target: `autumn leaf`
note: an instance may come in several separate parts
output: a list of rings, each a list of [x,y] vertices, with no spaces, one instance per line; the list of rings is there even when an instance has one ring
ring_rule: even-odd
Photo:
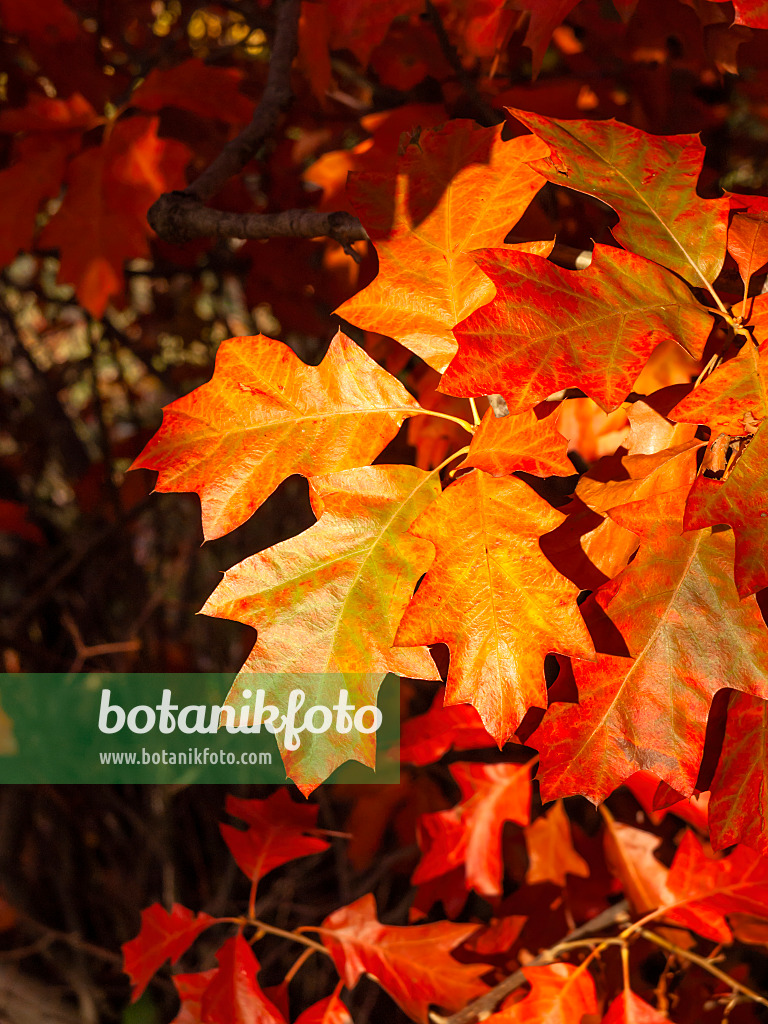
[[[524,43],[531,50],[533,78],[537,78],[554,30],[561,25],[567,16],[576,5],[579,0],[511,0],[512,9],[528,12],[529,16]]]
[[[253,103],[238,90],[244,76],[239,68],[212,67],[196,57],[185,61],[171,68],[153,68],[132,93],[130,99],[130,105],[155,113],[165,107],[175,107],[201,116],[220,120],[232,125],[247,124],[253,115]]]
[[[768,262],[768,201],[763,197],[740,196],[732,193],[729,197],[734,213],[728,230],[727,243],[728,251],[736,262],[747,293],[752,275],[762,269]],[[768,4],[766,4],[766,22],[768,26]]]
[[[495,742],[483,725],[476,708],[468,704],[444,705],[445,691],[441,688],[436,695],[427,713],[409,719],[402,724],[400,740],[400,756],[402,762],[417,765],[436,764],[449,750],[462,751],[495,746]]]
[[[367,65],[372,51],[384,39],[393,20],[398,17],[422,12],[422,4],[417,0],[395,0],[386,4],[372,4],[364,0],[326,0],[330,26],[330,41],[331,49],[345,49],[353,53],[363,68]]]
[[[565,888],[567,874],[582,877],[588,877],[590,873],[588,864],[575,850],[572,842],[570,824],[561,801],[557,801],[548,811],[525,828],[525,838],[529,864],[525,878],[526,884],[532,885],[547,881]]]
[[[174,964],[202,932],[216,923],[216,919],[204,913],[195,914],[184,906],[174,902],[170,912],[166,911],[159,902],[142,911],[140,932],[136,937],[123,945],[124,968],[132,983],[132,1002],[138,1000],[152,977],[162,964],[169,959]]]
[[[611,1004],[601,1024],[664,1024],[669,1021],[668,1017],[648,1004],[629,989],[624,989],[620,994]]]
[[[449,770],[461,789],[462,799],[455,808],[422,816],[419,826],[424,854],[412,878],[412,884],[418,885],[444,874],[461,864],[466,870],[466,887],[484,896],[498,896],[503,892],[502,833],[505,822],[510,821],[526,826],[530,819],[531,784],[529,764],[452,764]]]
[[[184,169],[189,159],[189,150],[182,142],[158,137],[159,117],[136,116],[108,125],[102,145],[86,149],[70,162],[67,174],[67,192],[61,206],[42,231],[39,241],[40,247],[59,249],[60,255],[59,281],[74,284],[78,301],[95,317],[101,317],[109,301],[124,289],[123,265],[127,260],[150,255],[146,211],[163,192],[182,186]]]
[[[296,1019],[295,1024],[354,1024],[346,1006],[336,994],[332,995],[318,1002],[304,1010]]]
[[[415,522],[410,533],[433,542],[437,555],[403,617],[394,642],[399,646],[445,642],[452,651],[445,698],[448,704],[471,702],[478,710],[485,727],[501,747],[516,730],[529,707],[547,705],[542,662],[551,650],[589,659],[593,650],[576,603],[577,588],[554,570],[541,551],[538,538],[561,524],[563,517],[517,477],[494,478],[474,470],[453,483]]]
[[[162,425],[132,467],[158,470],[157,491],[197,491],[201,500],[204,536],[208,540],[221,537],[244,523],[282,481],[295,472],[311,477],[370,463],[394,436],[404,419],[419,412],[419,405],[400,384],[344,335],[338,332],[319,367],[304,365],[287,345],[264,336],[228,339],[219,348],[212,380],[165,407]]]
[[[735,535],[735,563],[734,574],[737,592],[742,599],[768,586],[768,563],[766,559],[766,525],[768,521],[768,428],[763,425],[746,445],[727,478],[719,480],[703,475],[698,476],[689,494],[684,523],[686,530],[696,530],[724,523],[732,527]]]
[[[666,881],[668,869],[654,856],[662,841],[658,836],[615,820],[604,813],[606,825],[603,836],[607,863],[612,873],[621,883],[623,891],[636,915],[643,916],[655,910],[664,902]]]
[[[732,0],[735,13],[735,23],[758,29],[768,29],[768,3],[764,0]],[[714,2],[722,3],[727,0],[714,0]]]
[[[666,901],[665,919],[681,925],[712,941],[729,943],[732,939],[731,930],[725,918],[731,914],[744,914],[764,920],[768,919],[768,859],[743,846],[737,846],[729,856],[716,859],[707,856],[700,842],[693,832],[687,831],[677,850],[667,880],[668,896]]]
[[[768,705],[765,700],[741,693],[732,693],[729,698],[726,729],[719,761],[711,786],[709,821],[713,847],[718,850],[739,842],[765,856],[768,854]]]
[[[340,688],[346,688],[355,707],[374,705],[380,683],[387,671],[423,679],[439,679],[439,674],[426,648],[400,649],[392,646],[399,621],[417,581],[434,557],[431,543],[406,532],[417,515],[440,495],[439,475],[405,466],[374,466],[311,479],[310,496],[318,522],[303,534],[252,556],[230,569],[204,606],[201,613],[243,622],[259,630],[257,641],[226,701],[236,709],[249,702],[241,691],[258,688],[252,674],[270,674],[270,693],[286,705],[292,689],[310,687],[312,700],[331,708],[338,702]],[[307,794],[346,759],[354,758],[372,766],[375,758],[375,734],[360,734],[355,730],[345,735],[329,732],[303,736],[299,750],[285,749],[282,733],[277,735],[287,773]]]
[[[655,136],[617,121],[560,121],[508,107],[509,112],[551,148],[551,156],[534,161],[533,167],[550,181],[596,197],[611,206],[621,218],[611,232],[623,246],[674,271],[697,288],[716,279],[724,262],[729,199],[703,200],[695,193],[705,150],[696,135]]]
[[[455,924],[445,921],[413,926],[388,926],[378,922],[374,896],[368,893],[353,903],[337,910],[324,920],[320,934],[323,943],[330,951],[339,974],[348,988],[354,988],[363,972],[371,975],[412,1020],[427,1024],[429,1006],[434,1004],[450,1012],[458,1010],[488,989],[479,979],[489,968],[484,964],[462,964],[449,954],[478,928],[477,924]]]
[[[222,823],[219,827],[222,835],[239,867],[254,884],[275,868],[296,858],[321,853],[331,845],[319,836],[310,834],[317,830],[318,806],[298,804],[291,799],[287,788],[282,788],[265,800],[243,799],[227,794],[225,809],[227,813],[245,822],[248,826],[247,831]]]
[[[623,401],[657,343],[672,338],[695,354],[701,354],[711,327],[711,319],[685,285],[667,271],[632,253],[597,245],[590,266],[580,271],[564,270],[539,256],[507,250],[486,250],[472,255],[496,287],[496,298],[472,314],[454,330],[459,350],[443,377],[440,390],[457,396],[502,393],[511,412],[523,412],[564,388],[578,386],[605,409],[615,408]]]
[[[526,979],[531,985],[531,990],[524,999],[487,1018],[488,1024],[540,1024],[545,1021],[549,1024],[577,1024],[585,1014],[597,1013],[597,1005],[594,984],[588,970],[565,963],[556,963],[551,965],[524,967],[522,971]]]
[[[599,654],[594,664],[575,661],[573,667],[579,694],[579,704],[553,704],[529,742],[541,751],[540,781],[544,800],[579,793],[598,803],[638,769],[650,770],[684,796],[693,792],[702,755],[708,712],[715,693],[724,686],[768,698],[768,649],[766,629],[754,596],[740,601],[733,579],[734,535],[721,529],[682,533],[682,514],[691,476],[681,476],[680,488],[611,510],[611,518],[641,536],[640,552],[633,562],[582,606]]]
[[[213,968],[207,971],[187,974],[176,974],[172,976],[172,981],[179,997],[181,1004],[179,1012],[170,1024],[200,1024],[201,1018],[201,1001],[204,993],[213,978],[217,973],[217,969]]]
[[[361,328],[392,336],[442,373],[457,350],[452,328],[494,295],[494,287],[469,254],[475,248],[501,244],[545,180],[530,168],[528,161],[545,154],[547,148],[531,137],[502,141],[502,126],[481,129],[469,121],[455,120],[440,128],[425,130],[409,145],[398,165],[394,188],[391,173],[351,173],[347,191],[354,209],[375,244],[379,259],[379,272],[373,283],[336,309],[337,314]]]
[[[518,470],[541,476],[558,475],[571,476],[576,470],[567,456],[567,441],[557,429],[556,414],[546,405],[514,415],[496,417],[492,409],[488,410],[472,439],[469,453],[460,468],[474,467],[495,476],[506,476]]]
[[[219,968],[201,997],[201,1019],[209,1024],[284,1024],[284,1019],[277,1008],[267,998],[257,983],[256,978],[260,965],[243,935],[239,933],[226,942],[217,953]]]

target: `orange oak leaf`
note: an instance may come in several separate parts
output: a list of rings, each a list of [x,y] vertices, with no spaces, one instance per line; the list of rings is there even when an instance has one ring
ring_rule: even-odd
[[[224,943],[217,955],[219,967],[201,997],[201,1020],[211,1024],[284,1024],[284,1019],[277,1007],[270,1001],[258,985],[256,978],[260,965],[243,935],[239,933]]]
[[[440,876],[461,864],[465,868],[466,886],[485,896],[499,896],[503,891],[502,832],[506,820],[525,826],[530,820],[531,785],[529,764],[485,764],[451,764],[450,771],[462,792],[462,799],[455,808],[422,816],[419,826],[423,856],[412,878],[413,884],[418,885]]]
[[[484,964],[462,964],[449,954],[478,928],[478,924],[455,924],[445,921],[407,927],[382,925],[377,918],[374,895],[368,893],[353,903],[337,910],[324,920],[320,934],[323,943],[330,951],[339,974],[348,988],[354,987],[363,973],[370,974],[412,1019],[427,1024],[429,1005],[434,1004],[449,1012],[458,1010],[488,989],[479,979],[489,968]]]
[[[417,515],[440,495],[439,474],[405,466],[372,466],[311,479],[310,496],[318,522],[302,534],[248,558],[229,570],[204,606],[201,613],[242,622],[257,628],[259,637],[225,703],[238,709],[249,702],[242,692],[259,688],[252,674],[270,673],[270,693],[286,699],[294,688],[310,689],[313,701],[331,708],[338,702],[340,688],[346,688],[355,707],[375,705],[379,684],[387,671],[422,679],[439,679],[439,674],[426,648],[401,649],[392,647],[398,623],[418,579],[433,559],[433,544],[406,532]],[[375,734],[343,733],[333,731],[303,736],[298,750],[286,749],[282,733],[277,735],[287,772],[306,794],[350,757],[372,766],[375,759]]]
[[[670,1020],[667,1016],[651,1006],[629,989],[625,989],[620,994],[611,1004],[601,1024],[665,1024]]]
[[[655,136],[616,121],[560,121],[508,107],[510,113],[550,146],[551,156],[534,162],[533,166],[551,182],[597,197],[612,207],[621,218],[611,232],[623,246],[676,272],[697,288],[716,279],[724,262],[729,199],[702,200],[695,192],[705,150],[696,135]]]
[[[304,1010],[296,1019],[295,1024],[354,1024],[347,1008],[336,993],[332,995],[318,1002]]]
[[[136,1001],[141,995],[152,977],[163,963],[169,959],[174,964],[202,932],[215,923],[216,919],[204,913],[196,914],[176,902],[168,913],[159,902],[142,911],[140,931],[136,937],[123,945],[124,970],[132,980],[132,1002]]]
[[[595,663],[573,662],[580,703],[552,705],[529,742],[541,751],[540,783],[544,800],[579,793],[598,803],[638,769],[650,770],[684,796],[693,792],[704,745],[706,725],[712,698],[724,686],[768,698],[768,634],[754,596],[740,601],[733,579],[734,534],[721,529],[682,533],[682,511],[690,484],[684,478],[681,488],[612,509],[611,518],[641,536],[640,552],[633,562],[582,606],[599,654]]]
[[[252,117],[253,103],[238,90],[245,74],[239,69],[208,66],[199,58],[193,58],[167,69],[154,68],[133,92],[129,101],[130,105],[152,112],[160,111],[164,107],[174,107],[205,117],[217,119],[230,124],[247,124]]]
[[[514,477],[496,478],[475,470],[456,481],[415,522],[410,532],[435,544],[437,555],[403,617],[394,642],[402,646],[445,642],[451,653],[445,701],[450,704],[469,702],[475,705],[487,730],[501,747],[518,727],[529,707],[547,704],[542,662],[550,651],[591,658],[592,646],[576,603],[577,588],[558,573],[542,553],[538,538],[560,525],[564,518],[522,481]]]
[[[157,491],[197,491],[201,500],[204,537],[208,540],[220,537],[244,523],[282,481],[295,472],[310,477],[370,463],[396,434],[405,417],[418,413],[420,408],[404,387],[343,334],[337,333],[319,367],[305,365],[286,344],[263,336],[230,339],[219,346],[212,380],[165,407],[163,424],[131,467],[158,470]]]
[[[667,880],[668,895],[666,901],[665,919],[674,922],[716,942],[730,942],[732,938],[731,930],[726,921],[727,915],[742,914],[768,921],[768,859],[744,846],[737,846],[730,855],[716,859],[707,856],[700,842],[693,832],[688,831],[679,846],[671,866]]]
[[[662,840],[651,833],[614,820],[606,815],[606,827],[604,833],[604,844],[607,863],[612,873],[621,883],[623,891],[630,903],[635,914],[642,916],[657,909],[664,902],[666,881],[668,870],[654,855]]]
[[[124,286],[123,264],[128,260],[149,255],[148,229],[146,223],[146,211],[162,193],[184,185],[184,169],[191,155],[186,146],[175,140],[158,137],[159,118],[136,116],[108,125],[102,145],[87,149],[70,162],[67,175],[67,191],[61,206],[41,232],[40,247],[59,249],[61,258],[59,280],[74,284],[78,301],[95,317],[101,317],[110,299],[121,292]]]
[[[403,763],[422,765],[436,763],[450,750],[461,751],[495,746],[495,742],[483,725],[476,708],[468,704],[444,705],[445,690],[441,688],[436,695],[428,712],[407,720],[401,728],[400,745],[400,756]]]
[[[526,884],[532,885],[543,882],[549,882],[562,887],[566,886],[566,874],[587,878],[590,873],[588,864],[575,850],[572,841],[570,823],[560,799],[543,815],[526,827],[525,832],[526,847],[528,852],[528,867],[525,877]]]
[[[729,698],[726,728],[721,754],[711,786],[709,809],[709,823],[714,849],[720,849],[740,842],[763,855],[768,855],[768,703],[763,699],[740,693],[732,693]]]
[[[496,297],[462,322],[454,331],[459,348],[440,385],[440,391],[461,396],[502,393],[511,412],[522,412],[567,387],[578,386],[605,409],[616,408],[625,398],[657,343],[671,338],[697,355],[702,351],[711,327],[711,318],[678,278],[639,255],[597,244],[590,265],[581,271],[565,270],[536,255],[496,249],[473,253],[478,265],[496,286]]]
[[[295,858],[317,854],[329,849],[330,843],[316,835],[309,834],[317,831],[318,806],[312,805],[300,805],[291,800],[288,789],[282,788],[265,800],[245,799],[227,795],[225,809],[227,813],[245,822],[249,826],[246,831],[224,823],[219,826],[222,835],[238,865],[254,884],[269,872]]]
[[[359,327],[391,336],[442,373],[457,350],[452,328],[493,296],[494,287],[469,254],[472,249],[501,244],[545,181],[526,161],[545,155],[546,147],[531,136],[502,142],[502,126],[481,128],[466,120],[455,120],[440,128],[422,131],[405,152],[398,165],[394,188],[391,173],[351,173],[347,190],[352,205],[375,244],[379,259],[379,273],[373,282],[338,308],[337,313]]]
[[[768,514],[768,425],[761,425],[754,437],[745,443],[742,453],[725,479],[719,480],[703,475],[698,476],[689,494],[684,523],[685,529],[694,530],[725,523],[732,527],[736,538],[734,577],[739,596],[743,598],[768,586],[768,563],[766,559]]]
[[[488,410],[472,439],[469,453],[460,468],[475,467],[495,476],[506,476],[518,470],[541,476],[558,475],[568,476],[576,471],[567,456],[567,441],[557,429],[557,413],[552,411],[550,406],[541,406],[521,413],[496,418],[492,409]]]
[[[526,979],[531,985],[531,990],[523,1000],[503,1009],[487,1018],[488,1024],[540,1024],[545,1021],[549,1024],[579,1024],[585,1014],[596,1014],[597,1004],[594,983],[588,970],[565,963],[556,963],[545,966],[524,967],[522,971]]]
[[[768,262],[768,199],[758,196],[752,197],[733,194],[729,196],[734,213],[728,230],[727,245],[728,251],[737,263],[741,277],[745,285],[745,294],[753,274],[761,270]],[[765,9],[768,13],[768,2]],[[768,26],[768,16],[766,20]]]
[[[201,1000],[204,993],[213,978],[217,973],[217,969],[213,968],[207,971],[187,974],[174,974],[171,979],[181,1002],[179,1012],[170,1024],[200,1024],[201,1018]]]

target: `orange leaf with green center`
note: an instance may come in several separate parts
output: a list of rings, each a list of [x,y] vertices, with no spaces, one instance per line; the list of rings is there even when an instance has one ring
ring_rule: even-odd
[[[421,816],[419,825],[426,850],[412,878],[412,884],[417,885],[445,874],[459,865],[465,867],[466,887],[486,896],[500,896],[503,890],[502,831],[507,820],[525,826],[530,820],[531,785],[529,764],[492,764],[452,764],[449,769],[461,790],[462,800],[455,808]]]
[[[768,697],[768,633],[754,596],[740,601],[733,579],[734,540],[731,531],[720,529],[682,533],[682,514],[693,465],[679,488],[610,510],[611,518],[641,537],[640,552],[633,562],[582,606],[599,654],[595,664],[574,662],[579,704],[553,703],[529,743],[541,751],[540,781],[544,800],[579,793],[599,803],[638,769],[650,771],[687,797],[694,789],[703,750],[708,715],[714,694],[725,686],[757,696]]]
[[[545,181],[527,162],[546,153],[546,147],[532,136],[502,142],[502,126],[481,129],[469,121],[455,120],[440,128],[422,131],[416,143],[409,145],[399,164],[394,184],[390,173],[351,173],[348,188],[352,205],[375,244],[379,259],[379,272],[372,284],[340,306],[337,313],[358,327],[391,336],[442,373],[457,350],[452,328],[494,295],[494,287],[468,253],[475,248],[501,244]]]
[[[535,161],[533,167],[553,183],[596,197],[613,208],[621,219],[611,232],[623,247],[664,265],[698,288],[715,280],[724,262],[729,199],[703,200],[695,193],[705,151],[696,135],[655,136],[616,121],[561,121],[508,107],[510,113],[550,147],[551,156]]]
[[[721,754],[711,786],[711,796],[709,806],[709,823],[713,847],[717,850],[740,842],[764,855],[768,855],[768,702],[746,694],[732,693],[729,698],[726,728]]]
[[[686,529],[695,530],[726,523],[732,527],[736,538],[734,574],[738,595],[743,598],[768,586],[768,465],[768,425],[763,424],[750,441],[726,478],[719,480],[702,475],[698,476],[688,498],[684,523]]]
[[[460,349],[441,380],[440,391],[460,396],[502,393],[512,413],[523,412],[564,388],[578,386],[605,409],[615,408],[623,401],[658,342],[672,338],[695,355],[701,354],[711,327],[711,317],[693,297],[686,285],[668,271],[633,253],[597,245],[590,266],[580,271],[563,270],[542,257],[511,250],[487,250],[473,254],[479,266],[496,286],[496,297],[462,322],[454,331]]]
[[[552,412],[550,407],[543,406],[540,410],[533,409],[514,415],[496,417],[492,409],[488,410],[472,439],[469,452],[461,467],[475,467],[495,476],[508,475],[516,471],[523,471],[542,476],[556,475],[567,476],[574,474],[576,469],[567,456],[567,442],[556,426],[556,412]]]
[[[310,689],[306,705],[324,704],[331,709],[338,701],[340,688],[346,688],[355,707],[374,705],[382,677],[389,672],[422,679],[439,679],[439,674],[426,648],[399,649],[392,646],[397,626],[420,575],[427,569],[433,557],[433,544],[407,532],[413,520],[440,495],[439,475],[406,466],[373,466],[313,478],[310,483],[311,504],[319,521],[304,533],[250,557],[229,570],[202,610],[203,614],[239,621],[258,629],[258,639],[226,701],[237,709],[249,702],[242,690],[255,691],[260,684],[250,674],[269,673],[270,694],[284,707],[293,688]],[[339,765],[351,757],[372,766],[375,759],[375,734],[337,734],[334,728],[325,733],[303,734],[297,751],[284,748],[283,733],[277,734],[287,772],[306,795]]]
[[[228,339],[218,349],[213,379],[165,408],[162,426],[131,467],[158,470],[157,491],[195,491],[200,495],[205,539],[219,538],[244,523],[282,481],[295,472],[311,477],[370,463],[396,434],[405,417],[418,413],[421,408],[398,381],[381,368],[352,341],[339,332],[333,340],[320,366],[306,366],[287,345],[263,336]]]
[[[41,247],[60,249],[59,281],[74,284],[78,301],[95,317],[101,317],[110,299],[124,290],[123,266],[127,260],[150,255],[146,211],[161,194],[184,185],[184,169],[190,157],[189,149],[179,141],[158,137],[159,117],[136,116],[108,125],[102,145],[85,150],[70,162],[67,177],[67,191],[61,206],[42,231],[39,243]]]
[[[337,910],[324,920],[320,934],[323,943],[330,951],[339,974],[348,988],[354,988],[363,972],[371,975],[412,1020],[427,1024],[429,1006],[434,1004],[450,1012],[459,1010],[488,989],[479,979],[490,968],[483,964],[463,964],[450,955],[452,951],[479,928],[477,924],[455,924],[445,921],[407,927],[384,925],[377,920],[375,897],[369,893],[349,905]]]
[[[445,703],[472,702],[479,712],[485,727],[501,747],[514,732],[530,706],[545,707],[547,699],[542,662],[551,650],[590,659],[593,647],[575,601],[579,590],[553,568],[540,549],[539,537],[559,526],[565,518],[522,481],[513,477],[495,478],[476,470],[458,479],[425,511],[410,530],[415,536],[431,540],[438,553],[403,617],[396,636],[398,646],[446,642],[451,652]]]

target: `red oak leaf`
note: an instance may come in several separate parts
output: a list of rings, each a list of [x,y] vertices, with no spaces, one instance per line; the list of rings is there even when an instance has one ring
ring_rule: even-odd
[[[478,710],[485,727],[501,747],[520,724],[528,708],[547,704],[542,662],[552,650],[589,658],[593,650],[576,603],[577,588],[554,570],[540,549],[539,538],[562,523],[563,517],[517,477],[493,478],[476,469],[451,485],[415,522],[410,532],[433,542],[438,553],[401,621],[394,643],[404,646],[445,642],[452,651],[445,698],[448,704],[471,702]]]
[[[460,468],[475,467],[495,476],[506,476],[518,470],[541,476],[574,474],[575,468],[567,456],[567,441],[557,429],[557,412],[552,413],[551,406],[540,406],[516,415],[496,417],[492,409],[487,411],[471,442],[469,453]]]
[[[579,792],[598,803],[639,768],[651,771],[685,797],[694,789],[704,745],[707,718],[714,693],[725,686],[768,698],[768,634],[754,596],[740,601],[732,576],[734,544],[732,532],[714,529],[683,533],[681,519],[689,485],[684,476],[679,489],[613,509],[610,516],[641,537],[640,553],[630,565],[582,605],[599,653],[595,663],[573,662],[580,703],[552,705],[529,742],[542,752],[539,776],[544,800]]]
[[[45,227],[40,237],[40,247],[59,249],[61,261],[59,276],[61,281],[74,284],[78,300],[94,317],[101,317],[110,299],[123,291],[124,285],[123,265],[127,260],[150,255],[145,212],[161,194],[184,185],[183,173],[190,154],[186,146],[176,140],[158,138],[159,118],[136,116],[109,125],[102,145],[87,149],[71,161],[67,175],[67,192],[60,208]]]
[[[244,77],[243,72],[236,68],[211,67],[195,57],[168,69],[153,68],[130,97],[130,105],[155,113],[168,106],[192,112],[199,116],[217,119],[230,124],[247,124],[252,117],[253,103],[238,90]]]
[[[179,1012],[170,1024],[200,1024],[201,1018],[201,1003],[202,997],[214,976],[219,972],[214,968],[204,972],[173,975],[171,979],[175,987],[181,1003]]]
[[[724,261],[729,199],[701,200],[695,191],[705,151],[696,135],[655,136],[616,121],[559,121],[509,107],[511,113],[551,147],[551,156],[534,162],[534,168],[554,183],[600,198],[619,214],[620,221],[611,231],[623,246],[674,271],[695,287],[716,280]]]
[[[220,831],[238,865],[252,882],[257,882],[272,870],[293,859],[322,852],[329,848],[329,842],[315,835],[307,835],[317,830],[318,806],[301,805],[291,800],[287,788],[282,788],[265,800],[243,799],[227,795],[225,807],[226,812],[246,822],[248,826],[247,832],[226,824],[220,824]]]
[[[244,523],[282,481],[295,472],[310,477],[370,463],[396,434],[405,417],[418,413],[420,407],[400,383],[381,368],[341,332],[334,339],[319,367],[304,365],[287,345],[264,336],[224,341],[218,350],[213,379],[165,408],[162,426],[131,467],[158,470],[157,491],[195,491],[200,495],[205,539],[216,539]]]
[[[257,983],[256,976],[260,966],[248,943],[239,933],[224,944],[217,954],[218,969],[201,997],[201,1020],[207,1024],[284,1024],[284,1019],[277,1008],[268,999]]]
[[[551,965],[526,967],[522,969],[526,979],[531,985],[531,991],[524,999],[487,1018],[488,1024],[542,1024],[579,1024],[585,1014],[596,1014],[597,1004],[594,985],[589,971],[569,964],[556,963]]]
[[[260,684],[253,674],[269,673],[271,693],[287,702],[293,688],[310,689],[313,702],[331,708],[338,703],[340,689],[347,689],[354,707],[375,706],[379,685],[387,671],[422,679],[440,679],[427,648],[399,649],[392,646],[398,624],[419,577],[434,557],[432,544],[406,532],[416,516],[440,495],[439,475],[406,466],[372,466],[312,479],[309,492],[318,523],[298,536],[252,556],[226,572],[224,578],[202,609],[203,614],[244,622],[258,629],[258,640],[225,702],[237,709],[249,703],[242,690],[256,691]],[[286,748],[282,732],[277,735],[287,773],[306,794],[350,757],[372,766],[375,762],[375,734],[333,731],[303,735],[299,749]]]
[[[730,942],[733,936],[725,918],[732,914],[745,914],[765,921],[768,917],[768,859],[743,846],[737,846],[729,856],[718,859],[708,857],[694,833],[689,831],[680,843],[667,878],[668,895],[666,901],[665,918],[716,942]]]
[[[495,746],[495,742],[483,725],[476,708],[467,704],[444,706],[445,691],[442,687],[436,695],[428,712],[407,720],[402,726],[400,742],[401,762],[416,765],[436,764],[449,750],[461,751]]]
[[[648,1004],[629,989],[625,989],[611,1004],[601,1024],[665,1024],[669,1021],[668,1017]]]
[[[740,842],[764,855],[768,855],[768,703],[764,700],[741,693],[732,693],[729,698],[726,729],[719,761],[711,786],[709,809],[709,821],[713,848],[720,849]]]
[[[697,355],[701,353],[711,328],[711,319],[684,284],[673,275],[644,258],[622,250],[597,245],[590,266],[580,271],[565,270],[540,257],[515,251],[489,250],[473,253],[479,266],[496,286],[496,297],[462,322],[454,331],[460,349],[444,375],[439,390],[459,396],[502,393],[512,413],[525,411],[564,388],[578,386],[606,410],[622,403],[657,343],[672,338]]]
[[[637,915],[642,916],[656,910],[665,899],[668,870],[654,855],[662,840],[653,834],[613,820],[606,815],[606,828],[604,834],[604,844],[607,863],[612,873],[621,883],[623,891]]]
[[[579,0],[511,0],[512,9],[528,12],[530,16],[523,44],[531,50],[533,77],[536,78],[541,68],[542,62],[554,30],[561,25],[567,16],[576,5]]]
[[[421,1024],[427,1024],[429,1006],[434,1004],[450,1012],[460,1009],[488,989],[479,979],[489,968],[484,964],[461,964],[449,954],[477,929],[478,924],[455,924],[444,921],[407,927],[383,925],[377,920],[374,896],[369,893],[350,905],[337,910],[324,920],[320,934],[323,943],[330,951],[339,974],[348,988],[354,987],[363,973],[369,973],[407,1014]]]
[[[353,53],[363,68],[367,65],[372,51],[384,39],[393,20],[398,17],[410,14],[419,14],[423,8],[420,0],[393,0],[385,4],[373,4],[363,0],[327,0],[330,32],[330,44],[332,49],[346,49]]]
[[[216,922],[215,918],[203,913],[196,914],[180,904],[173,904],[171,911],[166,911],[158,902],[141,912],[141,929],[136,937],[123,945],[124,969],[132,981],[132,1003],[138,999],[157,970],[168,958],[174,964],[202,932]]]
[[[544,154],[546,147],[531,136],[502,142],[502,126],[481,129],[469,121],[455,120],[440,128],[422,131],[398,163],[394,192],[391,172],[350,174],[348,191],[353,207],[375,244],[379,259],[379,274],[370,285],[339,307],[338,314],[361,328],[392,336],[442,373],[457,350],[452,328],[493,296],[494,287],[469,254],[472,249],[500,244],[545,182],[526,162]]]
[[[543,882],[549,882],[562,887],[566,886],[566,874],[587,878],[590,873],[588,864],[574,849],[571,834],[570,823],[561,801],[557,801],[546,813],[538,818],[525,829],[525,838],[529,861],[525,879],[526,883],[531,885]]]
[[[730,194],[731,207],[735,210],[728,230],[727,243],[728,250],[738,265],[740,274],[745,285],[745,295],[752,275],[768,265],[768,198],[757,196],[753,197]],[[766,27],[768,27],[768,4],[763,0],[767,12]]]
[[[462,793],[462,801],[452,809],[422,816],[419,825],[422,849],[426,851],[412,878],[412,882],[417,885],[443,875],[461,863],[465,866],[466,886],[485,896],[496,896],[502,894],[503,868],[501,852],[502,831],[506,821],[526,825],[530,819],[531,786],[529,765],[507,764],[487,765],[469,764],[451,764],[450,770]]]
[[[735,15],[734,23],[758,29],[768,29],[768,0],[733,0]],[[714,0],[714,2],[723,3],[727,0]]]
[[[336,994],[332,995],[307,1008],[296,1019],[295,1024],[354,1024],[346,1006]]]

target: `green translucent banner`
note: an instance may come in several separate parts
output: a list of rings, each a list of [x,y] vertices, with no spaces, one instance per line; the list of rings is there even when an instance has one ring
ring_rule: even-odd
[[[306,778],[326,765],[343,763],[326,781],[352,783],[395,783],[399,781],[399,678],[388,674],[378,686],[378,678],[337,675],[239,675],[234,707],[223,706],[234,681],[234,674],[117,674],[109,673],[47,674],[0,674],[0,783],[219,784],[287,782],[286,765],[292,778]],[[372,763],[375,742],[375,771],[353,759],[362,753]]]

